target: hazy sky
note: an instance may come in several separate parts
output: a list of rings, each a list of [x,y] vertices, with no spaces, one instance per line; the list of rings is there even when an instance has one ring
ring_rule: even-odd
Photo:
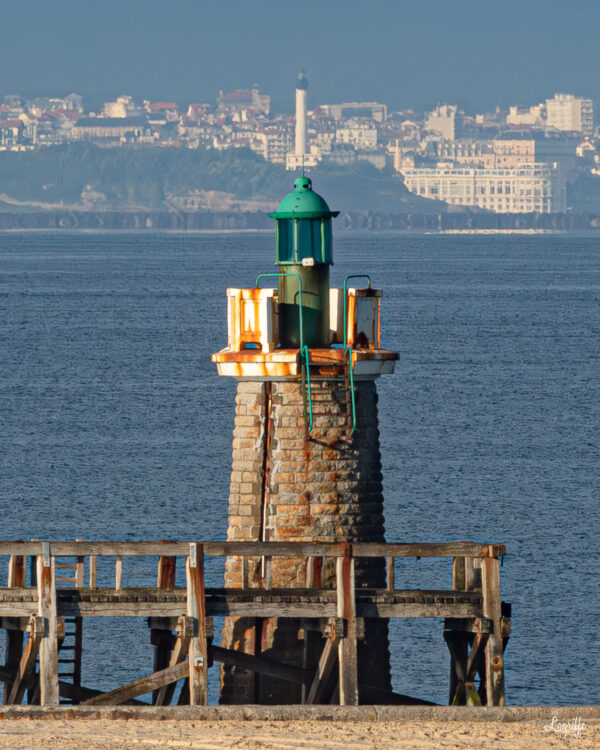
[[[1,0],[0,5],[0,94],[19,92],[27,95],[77,92],[99,101],[126,92],[138,99],[173,99],[179,102],[213,101],[219,89],[245,88],[255,83],[272,96],[275,110],[292,110],[294,77],[304,67],[310,82],[309,104],[354,100],[380,100],[395,108],[426,108],[442,101],[456,102],[473,112],[511,104],[532,104],[559,91],[587,95],[600,100],[600,0],[303,0],[92,0]]]

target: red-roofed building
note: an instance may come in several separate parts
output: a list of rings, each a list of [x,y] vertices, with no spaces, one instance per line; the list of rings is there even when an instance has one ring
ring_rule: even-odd
[[[261,113],[267,115],[270,110],[270,96],[261,94],[257,84],[250,90],[236,90],[225,93],[220,90],[217,100],[219,110],[230,113],[238,113],[244,110],[252,112]]]
[[[149,107],[148,111],[152,112],[172,110],[173,111],[177,111],[177,104],[173,102],[153,102],[149,103]]]
[[[22,121],[18,119],[0,119],[0,147],[14,147],[18,145],[24,125]]]

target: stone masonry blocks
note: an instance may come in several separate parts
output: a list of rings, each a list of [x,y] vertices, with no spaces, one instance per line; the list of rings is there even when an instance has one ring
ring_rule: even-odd
[[[305,432],[302,384],[295,382],[240,382],[237,389],[230,496],[228,539],[341,542],[348,541],[384,541],[382,477],[377,416],[377,395],[374,381],[358,381],[355,385],[357,429],[349,438],[348,395],[339,381],[316,381],[312,383],[314,428],[308,439]],[[303,665],[304,635],[297,622],[277,618],[244,621],[227,618],[223,634],[223,645],[298,666]],[[222,673],[221,703],[300,703],[300,686],[225,666]],[[359,680],[382,689],[390,690],[390,675],[387,622],[366,620],[365,625],[365,642],[359,646]],[[306,578],[306,560],[274,560],[272,564],[272,586],[277,587],[304,587]],[[385,585],[385,567],[382,561],[357,561],[356,574],[358,586],[381,587]],[[241,564],[239,559],[229,559],[226,568],[226,586],[241,587]],[[259,561],[249,567],[249,585],[261,587],[262,566]],[[324,586],[333,585],[333,566],[327,565],[324,574]]]

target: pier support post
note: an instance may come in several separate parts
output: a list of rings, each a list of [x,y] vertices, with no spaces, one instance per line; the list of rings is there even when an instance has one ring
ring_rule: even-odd
[[[45,633],[41,641],[39,649],[39,692],[41,705],[59,705],[58,664],[58,629],[54,557],[50,553],[50,545],[44,541],[42,545],[42,554],[37,556],[37,576],[38,616],[44,618],[45,624]]]
[[[481,559],[482,588],[483,604],[483,615],[492,621],[492,631],[489,636],[485,652],[485,669],[487,705],[505,706],[503,644],[501,628],[502,624],[502,611],[499,568],[499,559],[491,557]]]
[[[345,556],[336,559],[337,613],[338,617],[344,618],[345,633],[339,642],[338,651],[339,675],[339,705],[359,705],[358,684],[357,641],[355,609],[355,589],[354,560],[350,555],[350,545],[346,545]]]
[[[194,635],[190,638],[189,647],[189,671],[188,684],[190,705],[208,705],[208,664],[206,630],[206,614],[203,546],[195,543],[190,545],[190,553],[186,560],[187,598],[187,616],[194,618],[196,625]]]

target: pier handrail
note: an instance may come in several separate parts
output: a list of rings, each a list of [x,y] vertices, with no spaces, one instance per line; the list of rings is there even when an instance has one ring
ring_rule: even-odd
[[[231,542],[133,541],[0,541],[0,556],[9,556],[7,587],[0,587],[0,627],[18,632],[10,650],[10,667],[0,669],[0,681],[5,681],[4,702],[20,704],[35,680],[39,680],[39,700],[42,705],[58,705],[61,696],[90,704],[119,704],[155,690],[156,705],[170,704],[177,681],[186,679],[184,701],[196,706],[208,704],[208,669],[213,659],[301,683],[307,692],[302,702],[316,703],[337,660],[339,705],[359,705],[358,645],[369,618],[444,618],[444,636],[451,653],[451,701],[504,705],[503,653],[510,631],[510,611],[501,600],[499,560],[505,553],[505,545],[472,542],[412,543]],[[147,617],[152,644],[164,652],[151,674],[103,693],[81,686],[81,622],[88,617]],[[291,618],[302,622],[302,627],[323,634],[326,640],[315,674],[240,651],[212,645],[215,617]],[[397,558],[452,558],[452,586],[430,590],[396,587]],[[158,557],[156,585],[123,586],[123,561],[132,557]],[[354,566],[357,558],[384,558],[387,580],[366,588]],[[206,588],[205,567],[208,558],[228,558],[229,571],[238,568],[228,585]],[[290,586],[288,577],[273,560],[277,558],[299,557],[301,577]],[[109,582],[110,566],[103,565],[102,583],[98,582],[99,558],[114,557],[114,582]],[[66,636],[75,638],[74,657],[58,658]],[[176,585],[177,558],[184,558],[185,584]],[[485,669],[485,692],[477,692],[475,670]],[[77,664],[71,672],[60,672],[61,664]],[[75,631],[64,629],[67,622],[75,625]],[[140,566],[131,566],[135,576],[140,574]],[[472,650],[460,651],[460,643]]]
[[[361,542],[351,544],[319,542],[257,542],[235,541],[196,542],[202,545],[204,555],[209,557],[230,556],[321,556],[334,558],[348,556],[356,558],[375,557],[469,557],[479,558],[504,557],[506,550],[505,544],[466,542],[416,543],[383,543]],[[37,541],[0,541],[0,556],[35,556],[44,554],[44,544],[53,556],[65,557],[86,555],[135,557],[142,556],[177,556],[188,557],[191,542],[177,541]]]

